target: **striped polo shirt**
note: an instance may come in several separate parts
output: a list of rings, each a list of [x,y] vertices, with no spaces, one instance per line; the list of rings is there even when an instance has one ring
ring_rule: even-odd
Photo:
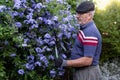
[[[92,65],[96,65],[99,64],[99,60],[101,52],[102,42],[102,40],[101,35],[96,26],[94,22],[95,21],[92,21],[87,24],[81,27],[81,29],[79,31],[74,44],[71,52],[71,59],[75,59],[87,56],[88,57],[92,57],[93,59]]]

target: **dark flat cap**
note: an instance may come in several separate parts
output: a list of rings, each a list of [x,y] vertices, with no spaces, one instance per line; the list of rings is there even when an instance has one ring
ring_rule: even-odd
[[[86,13],[90,11],[94,11],[95,7],[94,3],[90,1],[86,1],[82,2],[76,9],[76,12],[81,14]]]

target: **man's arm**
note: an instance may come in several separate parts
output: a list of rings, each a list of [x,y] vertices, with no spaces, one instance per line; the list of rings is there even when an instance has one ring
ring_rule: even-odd
[[[74,67],[79,67],[88,66],[92,64],[93,58],[91,57],[83,57],[73,60],[66,60],[66,62],[67,66]]]
[[[82,57],[77,59],[71,60],[64,60],[61,58],[56,58],[55,61],[55,66],[58,67],[62,66],[75,67],[81,67],[88,66],[92,64],[93,58],[91,57]]]

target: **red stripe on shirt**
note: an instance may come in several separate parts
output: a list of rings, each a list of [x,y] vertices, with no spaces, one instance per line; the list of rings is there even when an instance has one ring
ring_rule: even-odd
[[[91,45],[96,46],[98,43],[98,39],[95,37],[86,37],[82,31],[79,31],[78,38],[80,42],[84,45]]]

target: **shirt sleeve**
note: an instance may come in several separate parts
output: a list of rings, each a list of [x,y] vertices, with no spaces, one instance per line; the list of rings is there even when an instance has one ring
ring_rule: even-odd
[[[82,44],[84,49],[83,48],[84,52],[83,50],[84,54],[84,56],[86,56],[93,57],[96,51],[96,50],[98,43],[98,38],[91,34],[90,36],[90,33],[88,37],[88,35],[86,36],[80,29],[78,36],[79,42],[80,40]]]

